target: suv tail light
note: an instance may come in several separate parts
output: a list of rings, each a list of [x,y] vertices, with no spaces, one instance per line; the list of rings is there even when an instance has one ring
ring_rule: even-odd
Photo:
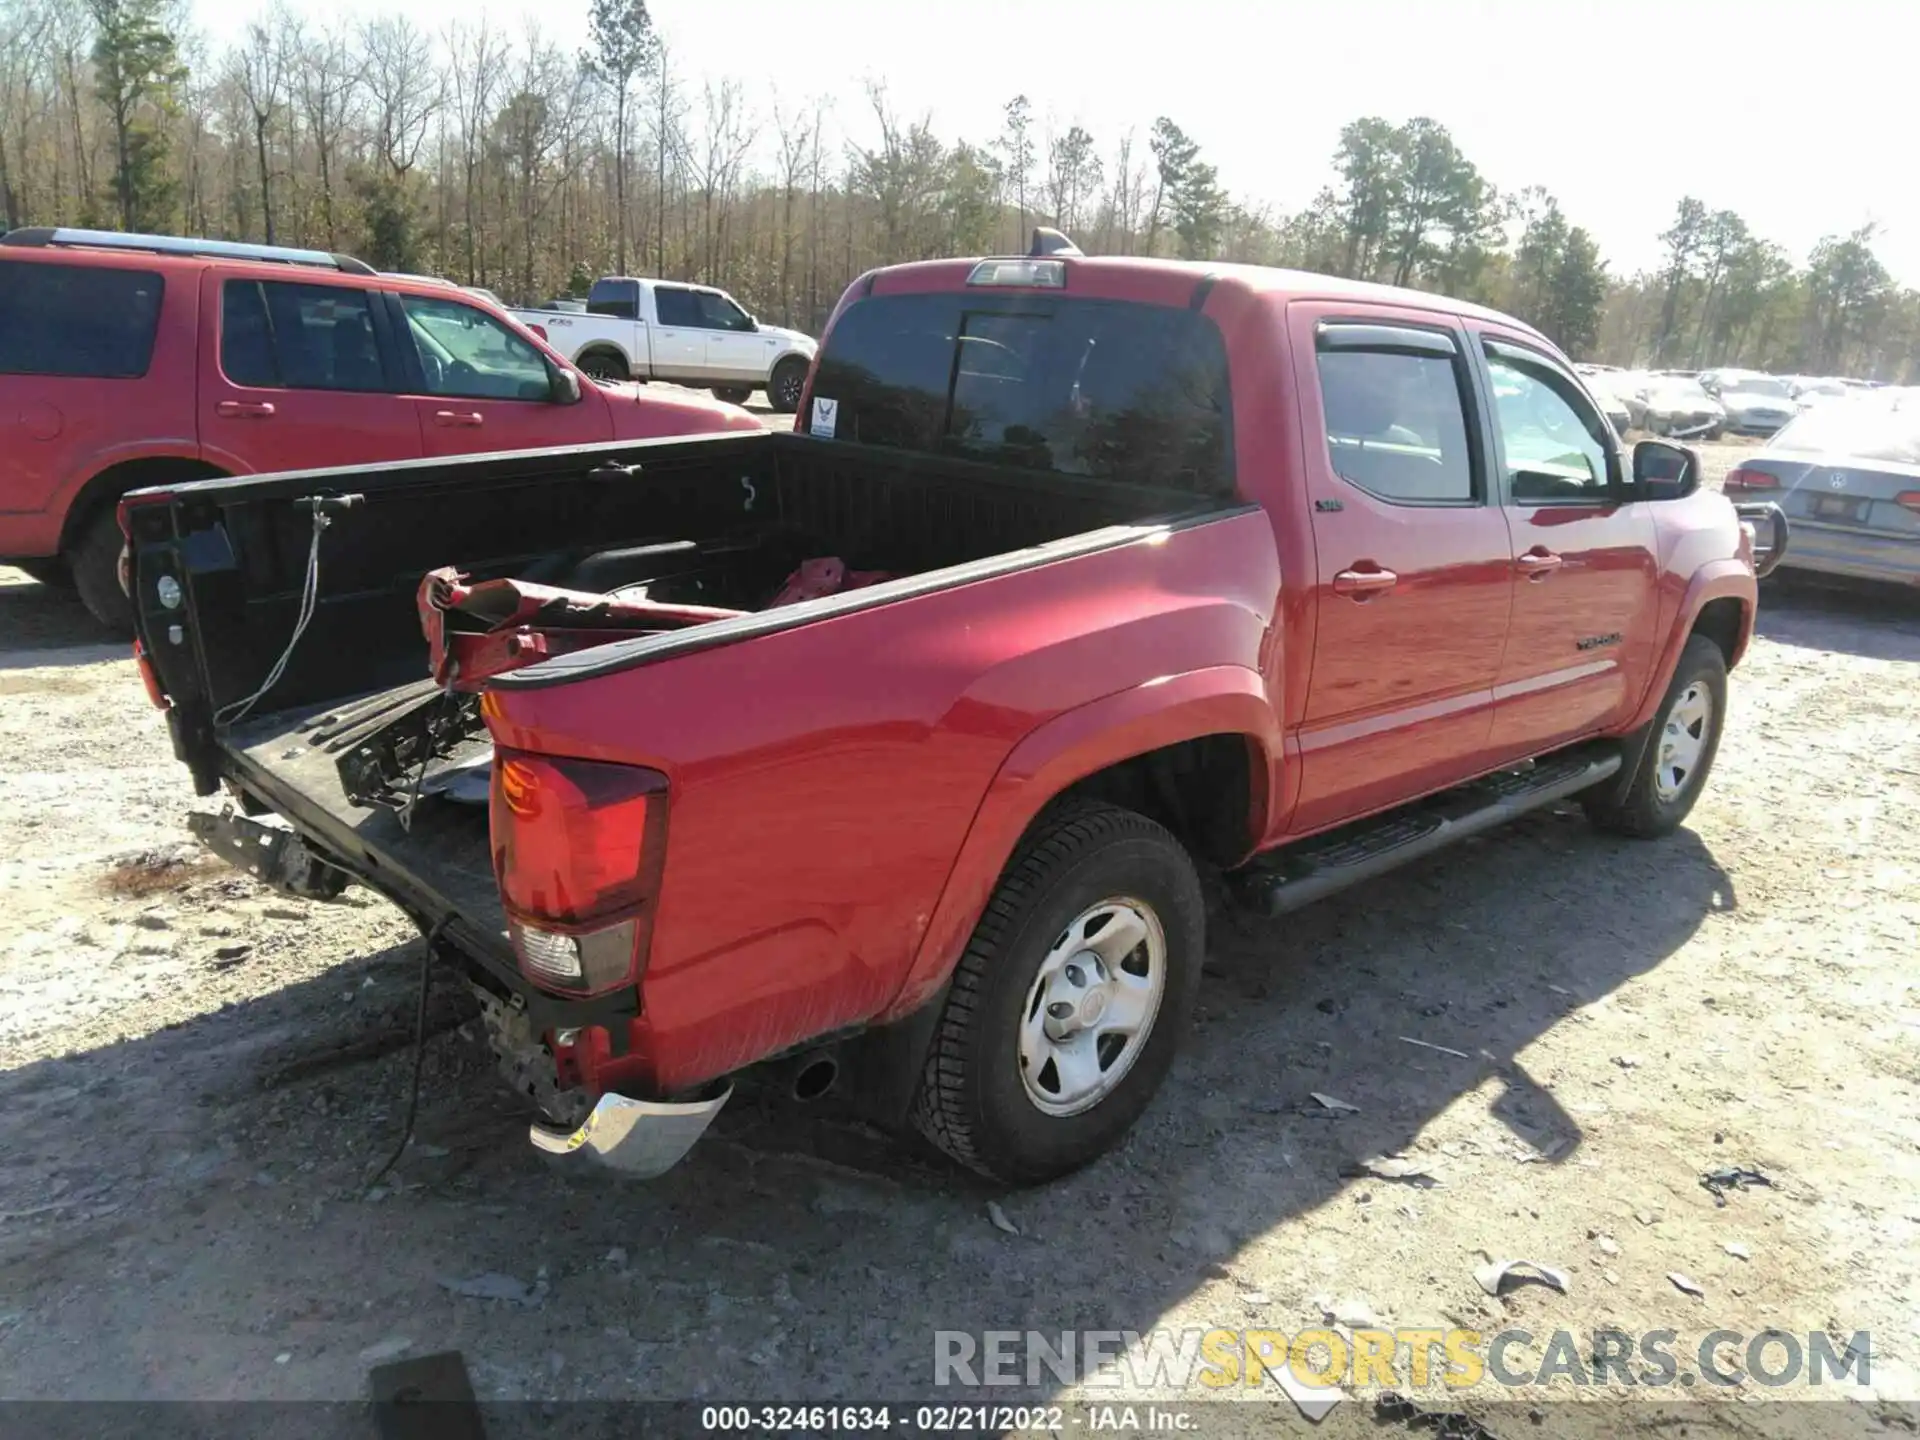
[[[490,816],[494,867],[507,912],[511,940],[524,973],[543,988],[590,996],[635,983],[644,965],[663,860],[668,795],[666,777],[645,768],[546,756],[498,747],[492,777]]]
[[[1920,514],[1920,490],[1911,490],[1900,493],[1896,498],[1896,503],[1913,513]]]
[[[1781,487],[1780,476],[1752,467],[1741,466],[1730,472],[1723,483],[1723,491],[1735,493],[1750,493],[1776,490]]]

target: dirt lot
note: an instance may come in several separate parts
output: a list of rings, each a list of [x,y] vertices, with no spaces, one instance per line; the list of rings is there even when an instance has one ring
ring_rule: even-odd
[[[877,1400],[929,1394],[936,1330],[1256,1326],[1397,1324],[1591,1333],[1594,1328],[1872,1333],[1873,1388],[1822,1414],[1873,1433],[1920,1384],[1920,613],[1914,601],[1770,592],[1712,783],[1686,831],[1656,845],[1601,839],[1572,810],[1545,815],[1277,925],[1216,913],[1200,1024],[1150,1117],[1122,1151],[1065,1184],[1001,1197],[834,1114],[765,1096],[736,1101],[684,1167],[644,1188],[583,1182],[543,1167],[478,1041],[453,1030],[429,1044],[418,1140],[392,1181],[362,1199],[359,1182],[395,1140],[403,1109],[417,948],[399,913],[359,888],[331,906],[288,901],[196,855],[181,823],[193,797],[120,644],[102,644],[76,602],[0,569],[0,1155],[0,1396],[355,1399],[372,1358],[458,1346],[483,1397]],[[1562,1267],[1569,1293],[1533,1285],[1491,1300],[1471,1276],[1482,1250]],[[1732,1397],[1689,1416],[1692,1433],[1767,1434],[1781,1413]],[[1605,1434],[1662,1430],[1652,1405],[1615,1389],[1583,1412]],[[1351,1160],[1395,1150],[1440,1183],[1342,1176]],[[1698,1177],[1722,1165],[1758,1167],[1774,1184],[1714,1200]],[[493,1273],[520,1283],[519,1301],[463,1297],[449,1283]],[[1337,1408],[1322,1433],[1375,1433],[1358,1402]],[[1495,1434],[1543,1433],[1524,1409],[1488,1411]],[[994,1199],[1021,1234],[989,1222]]]

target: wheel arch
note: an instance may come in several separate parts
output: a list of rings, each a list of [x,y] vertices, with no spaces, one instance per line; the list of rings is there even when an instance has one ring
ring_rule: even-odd
[[[1283,750],[1278,725],[1259,673],[1230,664],[1157,680],[1078,706],[1039,725],[1012,748],[990,784],[953,864],[902,986],[879,1020],[883,1023],[911,1014],[937,995],[954,967],[997,882],[1025,833],[1050,805],[1067,796],[1089,796],[1145,810],[1200,857],[1225,866],[1245,859],[1266,827],[1275,765]]]
[[[1748,607],[1742,599],[1729,595],[1723,595],[1703,603],[1694,620],[1689,633],[1703,636],[1713,641],[1721,651],[1729,671],[1733,670],[1743,654],[1751,625]]]
[[[614,340],[596,339],[585,343],[572,358],[573,365],[584,369],[584,361],[597,353],[605,353],[617,358],[630,378],[633,373],[633,363],[631,355],[621,344]]]
[[[1656,664],[1652,667],[1640,705],[1617,734],[1637,730],[1650,723],[1678,664],[1686,642],[1696,633],[1706,633],[1722,650],[1730,672],[1742,658],[1752,634],[1757,598],[1757,583],[1750,565],[1732,558],[1709,562],[1693,575],[1673,617]]]
[[[222,477],[231,472],[203,459],[182,455],[152,455],[118,461],[100,470],[82,485],[67,508],[60,533],[59,552],[64,554],[80,537],[103,507],[110,507],[129,491],[151,486]]]

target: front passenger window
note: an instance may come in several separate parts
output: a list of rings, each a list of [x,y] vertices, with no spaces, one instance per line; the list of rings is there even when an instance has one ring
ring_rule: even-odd
[[[541,402],[552,399],[552,377],[545,357],[533,346],[475,306],[407,293],[400,296],[422,367],[426,393],[443,397]]]
[[[1488,355],[1496,425],[1500,433],[1511,497],[1516,503],[1595,502],[1609,495],[1608,449],[1600,434],[1605,421],[1565,392],[1572,387],[1545,366],[1536,367],[1504,355]]]

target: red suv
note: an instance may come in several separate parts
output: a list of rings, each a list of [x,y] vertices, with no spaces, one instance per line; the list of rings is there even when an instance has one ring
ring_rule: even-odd
[[[104,623],[131,632],[131,610],[117,573],[121,544],[114,504],[127,490],[190,479],[759,427],[745,412],[702,396],[596,384],[512,318],[446,283],[378,273],[359,260],[314,251],[79,230],[21,229],[0,236],[0,557],[46,580],[68,571],[88,609]]]

